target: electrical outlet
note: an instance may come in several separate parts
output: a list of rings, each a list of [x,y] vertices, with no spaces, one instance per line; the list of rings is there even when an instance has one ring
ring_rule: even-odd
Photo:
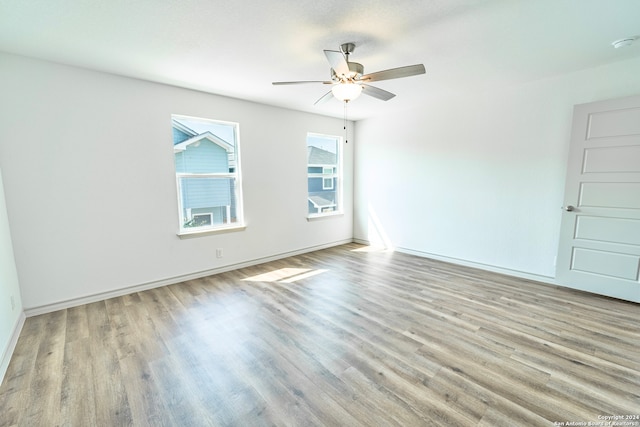
[[[222,258],[223,256],[223,249],[221,248],[217,248],[216,251],[216,257],[218,258]]]

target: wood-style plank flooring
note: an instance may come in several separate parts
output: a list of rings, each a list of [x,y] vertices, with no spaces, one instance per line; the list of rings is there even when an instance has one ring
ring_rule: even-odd
[[[605,416],[640,415],[640,305],[403,254],[369,250],[362,245],[350,244],[191,281],[63,310],[27,319],[0,391],[0,426],[536,426],[602,421]]]

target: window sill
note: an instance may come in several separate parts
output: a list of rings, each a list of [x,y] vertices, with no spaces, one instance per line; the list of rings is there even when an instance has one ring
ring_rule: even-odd
[[[344,212],[331,212],[333,213],[319,214],[311,215],[307,216],[307,221],[314,221],[327,219],[335,217],[339,217],[344,216]]]
[[[235,225],[230,227],[218,228],[213,228],[201,230],[193,231],[181,231],[176,234],[181,239],[200,237],[225,233],[230,232],[244,231],[246,229],[246,225]]]

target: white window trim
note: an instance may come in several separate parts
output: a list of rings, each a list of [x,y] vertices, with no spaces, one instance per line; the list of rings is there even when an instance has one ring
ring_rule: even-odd
[[[208,228],[202,227],[196,230],[191,231],[183,231],[176,234],[181,239],[191,238],[212,235],[221,234],[230,232],[243,231],[247,228],[246,224],[240,225],[234,224],[233,226],[225,227]]]
[[[306,137],[312,136],[336,138],[337,148],[338,162],[337,166],[331,166],[331,168],[337,167],[334,176],[336,178],[335,186],[337,194],[336,197],[336,202],[339,209],[329,212],[311,213],[307,213],[307,221],[314,221],[319,219],[343,216],[344,215],[343,184],[343,175],[344,171],[343,166],[344,161],[343,138],[339,136],[319,133],[308,132]],[[307,179],[311,177],[323,177],[323,175],[318,173],[310,174],[307,171]],[[321,166],[324,172],[326,165],[305,163],[307,167],[312,166]],[[309,199],[307,197],[307,204]]]
[[[320,213],[312,214],[308,214],[307,219],[308,222],[319,220],[326,219],[334,217],[339,217],[344,216],[344,212],[340,211],[331,211],[333,212]]]
[[[174,174],[176,178],[176,194],[178,201],[178,216],[179,228],[176,236],[182,239],[223,233],[237,231],[242,231],[246,229],[246,224],[244,220],[242,183],[242,175],[240,161],[240,139],[239,124],[235,122],[230,122],[212,119],[205,119],[196,117],[172,114],[172,118],[180,118],[201,120],[224,124],[234,127],[235,141],[235,148],[233,157],[234,163],[234,173],[210,173],[204,174],[182,173],[176,173],[174,168]],[[182,192],[180,188],[180,178],[185,176],[192,177],[211,177],[230,178],[235,179],[236,183],[235,188],[237,222],[219,225],[213,225],[210,227],[198,227],[195,229],[183,228],[184,222],[182,200]],[[227,207],[228,213],[231,207]]]

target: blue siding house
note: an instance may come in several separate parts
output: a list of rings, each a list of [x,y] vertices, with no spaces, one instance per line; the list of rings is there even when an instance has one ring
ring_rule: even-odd
[[[308,214],[315,214],[335,211],[338,210],[337,155],[333,153],[314,146],[307,146],[308,193]]]
[[[234,186],[236,181],[230,177],[206,175],[211,174],[229,174],[235,171],[234,145],[220,138],[209,131],[198,133],[179,120],[173,118],[173,131],[175,166],[178,181],[183,227],[199,227],[232,222],[235,216],[233,199],[235,195]]]

